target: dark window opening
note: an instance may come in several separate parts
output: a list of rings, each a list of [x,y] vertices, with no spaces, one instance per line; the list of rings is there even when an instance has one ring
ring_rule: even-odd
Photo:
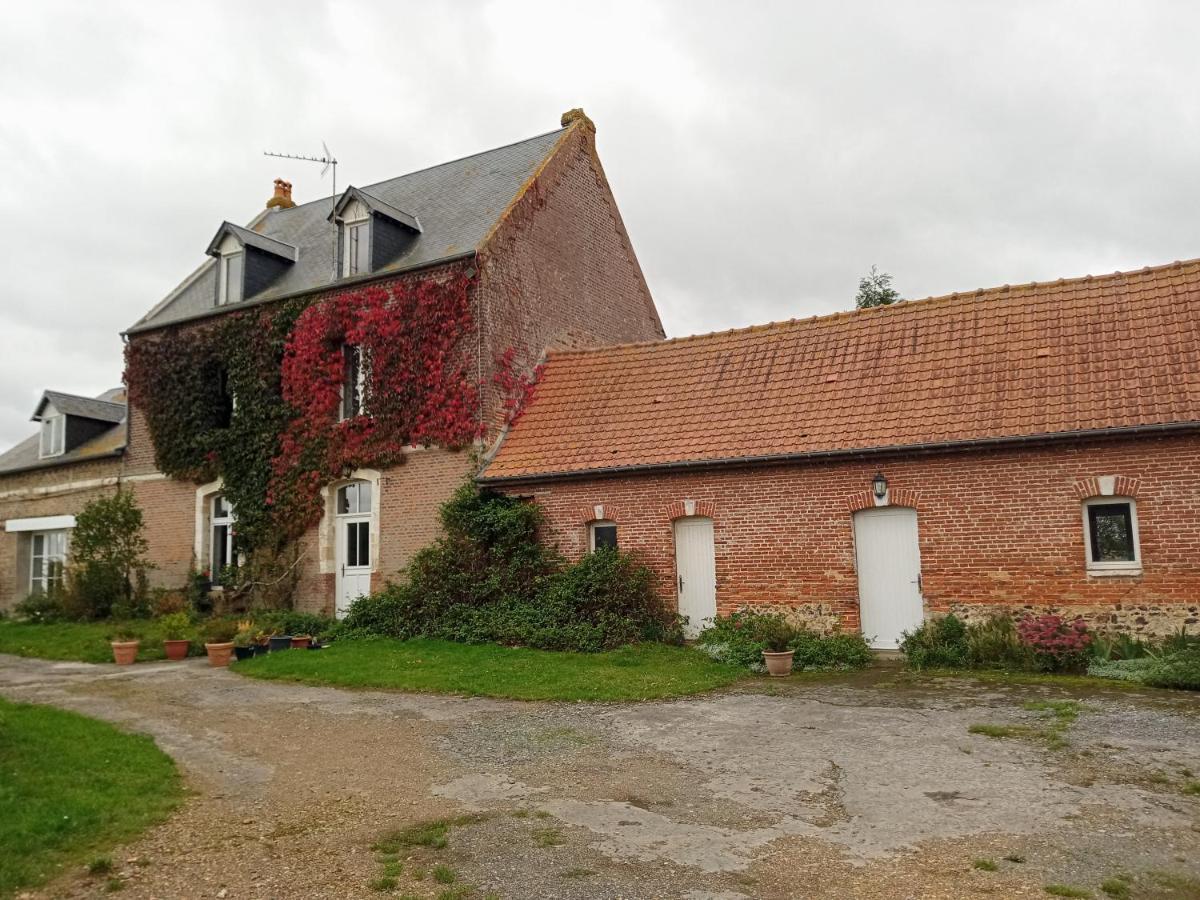
[[[618,545],[617,536],[617,527],[615,524],[607,523],[605,524],[597,524],[592,526],[593,550],[597,550],[604,548],[617,549]]]
[[[1136,562],[1136,557],[1133,532],[1132,510],[1129,503],[1123,502],[1092,504],[1087,507],[1092,562]]]
[[[363,412],[363,380],[362,351],[358,346],[347,345],[343,349],[344,362],[342,396],[342,419],[349,419],[359,415]]]

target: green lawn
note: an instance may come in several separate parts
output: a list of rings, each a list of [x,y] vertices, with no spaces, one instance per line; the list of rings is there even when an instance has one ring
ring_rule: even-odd
[[[60,660],[80,661],[94,663],[114,662],[109,639],[118,629],[126,629],[142,638],[137,661],[165,659],[161,632],[154,620],[82,622],[68,622],[45,624],[0,620],[0,653]],[[200,654],[204,652],[202,643],[193,642],[192,654]]]
[[[0,701],[0,843],[0,897],[44,882],[71,866],[87,864],[166,817],[181,799],[183,791],[175,765],[148,737],[125,733],[108,724],[54,708]]]
[[[374,639],[338,642],[321,651],[287,651],[236,663],[235,672],[258,678],[296,681],[310,684],[497,697],[527,700],[561,700],[624,701],[689,695],[728,685],[744,674],[689,648],[646,643],[601,653],[554,652],[492,645],[470,645],[424,639],[405,641]]]

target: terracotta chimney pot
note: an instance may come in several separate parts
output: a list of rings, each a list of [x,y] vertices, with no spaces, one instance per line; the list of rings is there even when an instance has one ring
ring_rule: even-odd
[[[296,205],[291,196],[292,188],[292,184],[280,178],[274,179],[274,195],[267,201],[266,206],[268,209],[277,208],[291,208]]]

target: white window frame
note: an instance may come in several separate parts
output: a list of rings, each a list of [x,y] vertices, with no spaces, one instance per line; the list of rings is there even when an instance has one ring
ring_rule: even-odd
[[[342,277],[349,277],[370,273],[370,217],[367,215],[362,217],[343,221],[342,267]],[[365,243],[366,267],[361,269],[358,265],[357,254],[351,252],[356,241],[361,245]]]
[[[65,451],[65,438],[66,416],[60,412],[52,415],[43,417],[41,421],[41,430],[39,444],[39,458],[44,459],[62,455]]]
[[[1089,575],[1105,576],[1136,575],[1142,573],[1142,559],[1140,549],[1140,539],[1136,499],[1130,497],[1118,496],[1097,496],[1086,499],[1081,505],[1086,565],[1086,570]],[[1133,554],[1134,560],[1108,561],[1093,560],[1091,527],[1089,515],[1089,510],[1091,506],[1121,504],[1129,505]]]
[[[62,586],[69,545],[69,535],[67,529],[57,529],[29,533],[29,589],[30,595],[40,590],[47,594],[52,584]],[[47,552],[52,539],[56,542],[61,537],[61,547],[54,553]],[[51,577],[47,566],[47,562],[57,562],[58,566],[55,577]],[[42,538],[43,554],[35,554],[34,549],[36,540]],[[38,577],[35,559],[43,559],[42,576]]]
[[[218,278],[218,305],[222,306],[243,301],[245,266],[244,250],[222,254],[219,259]],[[236,286],[236,290],[231,295],[229,274],[231,266],[231,261],[237,257],[241,263],[241,278]]]
[[[345,344],[342,351],[343,355],[343,374],[341,388],[341,396],[339,406],[339,421],[346,421],[355,417],[368,415],[367,409],[369,378],[370,356],[366,348],[359,345]],[[352,411],[347,409],[347,390],[348,386],[345,372],[347,360],[347,355],[351,352],[357,352],[358,361],[357,370],[355,374],[355,389],[358,400],[357,408]]]
[[[610,527],[617,529],[618,527],[615,521],[605,519],[592,521],[588,525],[588,536],[589,552],[595,552],[596,548],[596,529],[599,527]],[[617,532],[617,547],[619,550],[620,544],[619,529]]]
[[[376,485],[369,480],[356,479],[338,486],[334,495],[335,527],[340,531],[344,530],[347,524],[352,521],[358,527],[365,524],[367,537],[367,560],[364,564],[360,559],[353,565],[357,568],[367,568],[374,571],[377,548],[377,540],[374,527],[376,502],[375,501]],[[353,509],[341,510],[341,502],[345,495],[348,507],[352,505]],[[363,494],[365,488],[366,494],[366,509],[363,508]],[[353,487],[354,504],[350,503],[350,491]]]
[[[209,568],[210,580],[214,587],[220,586],[220,569],[217,564],[217,527],[225,527],[224,545],[226,565],[236,565],[237,561],[233,551],[233,544],[236,521],[236,511],[222,492],[218,491],[209,498],[207,503],[209,518],[208,528],[209,544]],[[218,501],[223,502],[227,510],[227,515],[218,516],[215,512]]]

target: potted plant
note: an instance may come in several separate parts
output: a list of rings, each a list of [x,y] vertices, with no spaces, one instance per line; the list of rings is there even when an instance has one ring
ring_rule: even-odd
[[[310,647],[312,640],[312,635],[297,635],[291,637],[291,648],[296,649],[306,649]]]
[[[762,653],[768,674],[777,677],[784,677],[790,674],[793,666],[794,650],[790,645],[796,637],[796,629],[781,616],[763,617],[759,626],[761,639],[764,645]]]
[[[114,633],[110,639],[114,660],[117,665],[130,665],[135,662],[140,644],[140,639],[130,631],[123,629]]]
[[[292,645],[292,636],[288,635],[272,634],[269,639],[269,648],[270,652],[275,652],[281,650],[290,649]]]
[[[259,630],[254,633],[251,645],[252,655],[256,656],[260,655],[264,655],[269,652],[269,637],[265,631]]]
[[[214,667],[223,667],[228,665],[234,648],[233,639],[237,630],[234,623],[224,619],[214,619],[209,625],[206,631],[206,639],[205,647],[210,665]]]
[[[162,616],[159,620],[159,625],[164,638],[163,642],[167,660],[180,661],[187,657],[194,631],[190,618],[187,613],[181,611]]]
[[[238,622],[238,629],[233,640],[235,657],[239,662],[255,655],[256,638],[257,634],[251,621]]]

